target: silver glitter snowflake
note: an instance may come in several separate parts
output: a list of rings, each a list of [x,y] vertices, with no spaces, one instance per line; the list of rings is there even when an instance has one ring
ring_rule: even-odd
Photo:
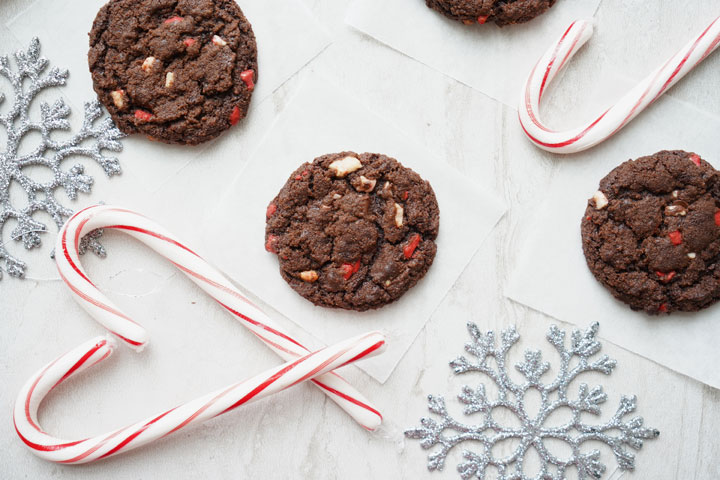
[[[582,443],[591,440],[603,442],[611,448],[621,470],[634,469],[634,455],[625,448],[641,449],[644,439],[657,438],[659,431],[643,427],[642,417],[625,418],[636,409],[636,396],[622,396],[619,407],[610,421],[596,425],[586,425],[581,418],[581,414],[601,414],[600,405],[608,399],[601,386],[590,387],[582,382],[574,399],[569,398],[568,386],[575,378],[586,372],[600,372],[609,376],[617,362],[606,355],[592,359],[602,348],[596,337],[599,324],[595,323],[585,331],[573,330],[568,348],[565,341],[565,332],[552,325],[546,338],[560,355],[560,367],[556,378],[549,384],[541,383],[541,377],[550,369],[550,364],[543,361],[540,350],[526,350],[523,361],[514,366],[525,379],[520,385],[509,378],[506,363],[509,349],[520,339],[514,326],[501,332],[501,345],[497,347],[493,331],[482,333],[474,323],[467,323],[472,340],[465,345],[465,350],[476,359],[469,360],[462,355],[450,363],[455,373],[478,372],[485,374],[497,385],[499,392],[496,400],[489,399],[483,383],[476,388],[464,385],[458,399],[463,403],[465,416],[480,415],[480,421],[471,425],[456,421],[448,412],[443,396],[429,396],[429,410],[440,416],[439,420],[422,418],[420,427],[405,431],[407,437],[421,440],[421,446],[426,449],[439,446],[428,458],[428,470],[442,470],[448,453],[455,446],[466,441],[480,442],[485,450],[479,454],[466,450],[462,453],[466,461],[457,466],[462,479],[484,479],[487,466],[493,466],[498,471],[500,480],[530,480],[523,472],[523,460],[530,446],[538,452],[543,462],[536,480],[564,480],[567,468],[575,465],[580,479],[601,478],[605,470],[599,451],[581,452]],[[505,407],[514,413],[520,421],[520,428],[511,428],[500,425],[493,419],[492,412],[496,407]],[[556,439],[567,443],[572,448],[572,456],[564,461],[550,453],[543,443],[543,439]],[[550,427],[543,425],[551,413],[562,407],[572,410],[572,419],[562,426]],[[513,438],[520,443],[508,457],[497,459],[490,450],[497,442]],[[529,415],[525,408],[525,395],[532,388],[540,392],[541,406],[536,416]],[[497,370],[487,364],[490,357],[495,359]]]
[[[62,204],[55,196],[56,189],[63,189],[69,200],[76,200],[78,192],[89,193],[94,179],[85,173],[83,164],[75,164],[65,171],[63,163],[68,156],[86,156],[98,163],[109,177],[122,172],[117,158],[105,156],[103,150],[118,152],[123,148],[118,140],[124,136],[103,112],[97,100],[84,104],[84,120],[79,131],[66,140],[54,140],[51,135],[54,131],[71,129],[68,120],[70,109],[60,98],[51,105],[43,102],[40,107],[40,120],[32,121],[29,112],[31,103],[42,89],[65,85],[69,72],[55,67],[44,73],[49,62],[40,56],[40,42],[35,37],[26,52],[21,50],[14,54],[16,69],[12,69],[7,55],[0,57],[0,75],[9,80],[15,101],[6,113],[0,114],[0,125],[4,126],[7,136],[6,148],[0,152],[0,238],[7,221],[13,221],[17,225],[10,233],[10,238],[23,244],[27,250],[41,246],[40,234],[47,232],[46,225],[32,216],[37,212],[47,212],[59,228],[73,212]],[[4,270],[13,277],[24,277],[27,264],[7,251],[5,244],[0,241],[0,279]],[[41,134],[40,144],[27,154],[19,154],[19,147],[24,136],[33,131]],[[10,195],[11,185],[19,186],[25,193],[27,200],[22,206],[14,205]],[[105,254],[95,235],[84,238],[83,247],[100,254]],[[52,179],[44,181],[36,181],[31,176],[38,168],[51,170]],[[0,104],[6,98],[0,91]]]

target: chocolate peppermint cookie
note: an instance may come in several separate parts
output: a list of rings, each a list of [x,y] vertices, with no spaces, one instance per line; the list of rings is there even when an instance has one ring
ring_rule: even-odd
[[[90,35],[89,65],[95,91],[119,128],[127,134],[142,133],[162,142],[193,145],[212,139],[246,116],[257,75],[257,47],[251,26],[234,0],[110,0],[97,14]]]
[[[479,23],[494,22],[500,26],[527,22],[547,11],[554,4],[556,0],[425,0],[428,7],[439,12],[452,19],[460,21],[468,25]]]
[[[650,156],[628,161],[616,168],[600,182],[600,188],[590,200],[582,224],[583,248],[588,265],[593,274],[618,299],[630,305],[632,309],[654,314],[682,311],[696,311],[707,307],[720,299],[720,173],[696,154],[679,151],[662,151]]]
[[[290,177],[279,193],[268,206],[265,245],[266,250],[278,255],[281,275],[298,293],[317,305],[361,311],[378,308],[399,298],[425,275],[432,263],[436,252],[435,241],[439,226],[439,209],[433,190],[429,183],[394,159],[380,154],[344,152],[322,156],[300,166]]]

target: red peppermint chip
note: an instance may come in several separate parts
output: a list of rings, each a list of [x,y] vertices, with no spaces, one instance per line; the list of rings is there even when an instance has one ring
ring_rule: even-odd
[[[478,16],[478,23],[481,24],[481,25],[486,23],[489,17],[488,15]]]
[[[683,240],[682,233],[678,230],[671,232],[668,235],[668,236],[673,245],[677,246],[681,244],[682,244]]]
[[[342,264],[342,268],[345,272],[343,276],[345,280],[349,280],[353,274],[357,272],[359,269],[361,265],[359,260],[354,263],[355,264],[346,263]]]
[[[137,109],[134,114],[135,118],[142,121],[148,121],[152,118],[152,114],[148,112],[143,110]]]
[[[696,154],[692,154],[690,157],[691,161],[697,165],[698,166],[702,165],[701,164],[701,160],[700,157]]]
[[[251,92],[254,88],[254,70],[250,69],[242,72],[241,72],[240,76],[243,81]]]
[[[187,39],[183,40],[184,45],[185,45],[188,47],[192,46],[196,41],[194,38],[185,38]]]
[[[277,210],[277,206],[276,205],[271,203],[267,208],[266,213],[266,218],[270,218],[276,211]]]
[[[233,125],[237,124],[240,119],[240,110],[238,106],[235,106],[233,109],[229,118],[230,124]]]
[[[666,313],[668,311],[667,304],[664,303],[659,306],[658,311],[662,313]]]
[[[174,16],[169,18],[164,21],[165,24],[170,24],[177,23],[183,21],[183,17],[178,16]]]
[[[421,240],[421,236],[419,234],[415,234],[410,240],[410,241],[403,249],[403,253],[406,259],[410,259],[414,253],[415,250],[419,244]]]
[[[660,279],[663,283],[667,283],[671,281],[676,275],[676,271],[671,271],[667,273],[662,273],[664,272],[657,271],[656,273],[660,278]]]
[[[403,198],[402,196],[403,201],[406,201],[408,199],[409,195],[409,191],[405,191],[403,194]]]
[[[277,249],[276,251],[275,244],[276,242],[278,237],[275,235],[269,234],[265,246],[266,251],[271,252],[269,253],[277,254]]]
[[[718,226],[720,226],[720,210],[717,210],[714,216],[715,224]]]

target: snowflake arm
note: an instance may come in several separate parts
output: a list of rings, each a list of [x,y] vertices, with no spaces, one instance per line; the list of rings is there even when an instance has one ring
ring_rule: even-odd
[[[460,374],[468,372],[480,372],[491,378],[497,385],[515,393],[521,393],[521,387],[513,382],[507,375],[505,368],[506,356],[511,347],[518,341],[519,337],[514,326],[501,332],[501,346],[496,348],[495,334],[491,331],[482,333],[474,323],[468,323],[467,327],[473,341],[466,343],[465,350],[471,355],[478,359],[471,362],[463,356],[454,359],[450,364],[456,374]],[[490,368],[487,363],[488,357],[493,357],[499,366],[497,371]]]
[[[80,129],[65,140],[54,139],[53,132],[70,129],[70,109],[61,98],[50,104],[40,104],[40,118],[36,121],[31,120],[29,112],[31,103],[42,89],[66,85],[68,71],[53,67],[46,72],[48,61],[40,56],[40,42],[35,37],[26,51],[19,51],[14,54],[15,66],[14,70],[7,55],[0,57],[0,74],[10,82],[14,103],[5,114],[0,114],[0,125],[4,125],[7,135],[4,151],[0,151],[0,235],[8,220],[17,223],[9,235],[12,240],[23,244],[27,250],[41,246],[41,234],[47,233],[47,226],[32,216],[37,212],[46,212],[59,229],[73,212],[56,197],[56,191],[61,188],[69,200],[76,200],[79,193],[90,193],[94,179],[85,173],[85,166],[79,163],[63,169],[64,160],[70,156],[86,157],[99,165],[108,177],[120,174],[121,168],[117,158],[106,155],[105,151],[118,152],[122,150],[120,139],[124,136],[104,113],[97,100],[85,103],[83,121]],[[4,271],[14,277],[24,277],[26,264],[8,251],[6,244],[0,242],[0,280]],[[23,137],[32,131],[40,133],[41,139],[36,147],[23,155],[18,152]],[[9,193],[13,184],[19,186],[26,194],[25,205],[12,205]],[[49,169],[52,173],[51,180],[39,181],[35,180],[29,167]],[[94,253],[105,254],[96,234],[85,243]],[[0,104],[6,99],[0,92]]]

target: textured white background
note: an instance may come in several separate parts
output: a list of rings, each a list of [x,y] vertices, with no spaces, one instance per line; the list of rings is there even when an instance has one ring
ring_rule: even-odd
[[[487,242],[483,245],[386,384],[382,386],[355,370],[347,373],[384,410],[387,430],[378,436],[365,433],[314,388],[302,386],[170,438],[145,449],[89,466],[65,467],[42,462],[29,453],[14,434],[10,414],[16,391],[29,375],[55,355],[102,331],[72,300],[59,281],[3,279],[0,285],[0,416],[0,478],[189,478],[203,476],[210,478],[459,478],[454,469],[461,452],[452,453],[444,473],[427,474],[425,453],[416,442],[403,442],[399,432],[426,415],[425,396],[429,393],[457,394],[460,384],[481,380],[452,378],[446,362],[460,353],[466,339],[465,322],[471,319],[487,330],[517,323],[525,342],[541,345],[551,319],[505,299],[503,292],[537,206],[547,194],[547,185],[566,161],[521,145],[509,155],[508,142],[518,142],[515,111],[466,86],[412,60],[343,25],[347,0],[303,0],[333,36],[333,44],[265,101],[254,105],[247,122],[213,143],[198,157],[151,192],[144,188],[152,179],[140,179],[143,158],[121,157],[129,175],[107,182],[96,168],[96,193],[82,198],[77,207],[98,199],[142,209],[199,248],[203,245],[203,232],[193,227],[214,205],[219,193],[236,174],[273,119],[312,70],[322,74],[364,99],[368,106],[473,179],[490,184],[511,208]],[[104,367],[51,394],[39,418],[47,430],[69,437],[92,434],[133,421],[277,363],[277,359],[183,277],[141,247],[110,234],[105,241],[112,254],[107,260],[85,259],[90,276],[124,308],[150,329],[152,346],[140,356],[123,348]],[[637,457],[637,472],[625,478],[680,479],[711,479],[719,477],[720,392],[607,343],[604,351],[620,361],[612,377],[585,379],[589,383],[603,382],[610,397],[603,418],[612,414],[621,393],[639,394],[639,413],[662,432],[660,439],[647,443]],[[720,12],[716,0],[686,2],[602,0],[595,15],[596,35],[569,67],[545,110],[552,124],[563,127],[595,112],[583,97],[598,88],[612,96],[618,93],[612,84],[595,85],[608,70],[630,79],[642,77]],[[672,96],[717,114],[720,110],[718,87],[719,54],[715,55],[670,92]],[[51,279],[55,276],[45,251],[31,258],[30,278]],[[0,2],[0,19],[10,19],[27,4],[21,0]],[[0,44],[5,52],[26,45],[29,39],[16,40],[0,25]],[[477,142],[477,131],[495,131],[492,142]],[[603,460],[613,470],[612,454],[604,447]],[[176,171],[172,156],[167,156],[168,170]]]

